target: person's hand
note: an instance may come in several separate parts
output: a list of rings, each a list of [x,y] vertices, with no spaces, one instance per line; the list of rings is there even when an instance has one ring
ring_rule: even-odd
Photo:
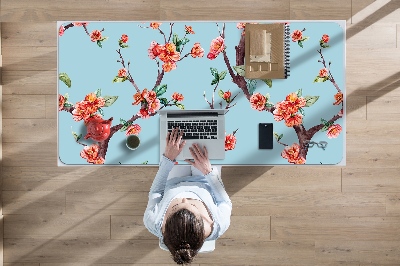
[[[174,161],[178,155],[179,155],[183,148],[186,143],[186,141],[181,141],[184,132],[180,130],[180,134],[178,128],[173,128],[172,132],[168,132],[166,139],[166,145],[164,155],[166,157],[172,161]]]
[[[211,172],[212,170],[211,164],[208,158],[208,152],[205,146],[204,147],[204,151],[197,145],[199,144],[193,144],[190,148],[189,147],[192,157],[193,155],[194,161],[188,159],[184,160],[199,170],[205,175]]]

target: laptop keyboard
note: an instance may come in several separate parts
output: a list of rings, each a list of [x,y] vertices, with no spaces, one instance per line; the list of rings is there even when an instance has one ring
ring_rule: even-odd
[[[168,121],[168,132],[172,132],[172,129],[176,127],[184,131],[183,139],[217,139],[217,120],[210,119],[212,120],[206,119],[208,120],[196,120],[174,121]]]

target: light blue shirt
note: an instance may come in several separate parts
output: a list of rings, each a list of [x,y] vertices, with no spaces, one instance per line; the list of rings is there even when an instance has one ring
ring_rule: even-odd
[[[199,175],[184,177],[178,177],[167,180],[169,173],[174,166],[174,162],[162,155],[158,171],[150,189],[148,203],[143,220],[146,227],[150,232],[159,238],[163,238],[162,233],[162,224],[167,209],[170,203],[179,193],[186,192],[190,192],[194,193],[202,200],[209,210],[212,216],[214,222],[212,232],[206,240],[214,240],[220,237],[229,227],[232,208],[231,200],[226,192],[219,173],[218,169],[214,167],[210,173],[203,176]]]

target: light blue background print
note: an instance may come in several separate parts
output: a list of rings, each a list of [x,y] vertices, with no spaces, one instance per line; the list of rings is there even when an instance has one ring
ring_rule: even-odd
[[[66,72],[72,80],[72,87],[68,88],[61,80],[58,84],[58,94],[69,93],[68,101],[74,104],[84,99],[87,94],[101,88],[103,96],[119,96],[118,100],[110,107],[104,107],[104,119],[114,118],[113,125],[119,124],[120,118],[127,120],[139,111],[141,105],[132,105],[135,89],[129,81],[115,83],[111,82],[123,66],[116,61],[120,58],[116,51],[119,47],[118,41],[123,33],[129,35],[128,48],[121,49],[125,62],[131,61],[130,71],[140,90],[153,88],[157,77],[157,64],[148,57],[148,49],[152,40],[164,45],[163,36],[156,30],[138,27],[147,27],[150,23],[130,22],[90,22],[87,27],[89,32],[104,29],[102,35],[109,38],[102,43],[103,49],[92,42],[82,27],[73,27],[66,30],[63,36],[59,37],[58,56],[58,73]],[[331,82],[312,83],[323,66],[319,61],[319,41],[324,33],[330,35],[329,48],[322,49],[326,62],[332,61],[330,69],[333,76],[340,89],[345,94],[345,42],[344,29],[336,22],[298,22],[290,22],[290,31],[306,28],[302,35],[310,38],[303,43],[304,48],[299,47],[297,43],[290,41],[291,74],[286,80],[273,80],[273,85],[271,89],[263,82],[258,80],[256,91],[264,95],[270,93],[270,101],[275,104],[284,100],[289,93],[302,89],[304,95],[321,96],[313,106],[304,108],[305,114],[303,122],[306,129],[319,124],[322,118],[329,121],[342,108],[333,104],[336,90]],[[283,121],[276,122],[271,113],[253,110],[241,90],[232,82],[229,73],[220,83],[217,89],[230,90],[233,96],[240,93],[232,104],[237,103],[226,115],[226,134],[230,134],[238,128],[236,135],[237,141],[235,149],[227,152],[224,160],[213,161],[212,164],[235,165],[272,165],[289,164],[287,160],[281,157],[281,152],[285,147],[274,141],[274,150],[258,150],[258,123],[267,122],[274,123],[274,131],[285,136],[280,141],[289,145],[300,142],[293,128],[288,128]],[[189,52],[195,42],[199,42],[205,51],[203,58],[193,58],[189,56],[178,62],[176,69],[165,74],[161,84],[167,84],[169,90],[162,96],[169,99],[174,92],[182,93],[185,97],[183,103],[186,109],[210,108],[203,96],[204,91],[210,102],[214,86],[210,85],[213,78],[209,67],[217,68],[219,72],[227,69],[221,53],[214,61],[206,58],[212,40],[219,36],[223,23],[219,23],[219,30],[215,22],[181,22],[173,24],[173,32],[182,38],[185,32],[185,25],[191,25],[196,34],[186,36],[191,40],[185,46],[181,56]],[[138,165],[144,162],[155,165],[159,163],[159,117],[158,115],[145,119],[139,119],[134,122],[141,126],[141,146],[136,150],[131,152],[125,145],[126,132],[118,132],[110,139],[105,161],[106,165]],[[83,146],[75,142],[70,130],[85,136],[86,130],[83,121],[75,122],[69,112],[61,111],[58,117],[58,129],[59,157],[61,162],[68,165],[88,164],[86,160],[80,157]],[[328,139],[325,131],[316,133],[311,141],[328,141],[326,150],[317,147],[309,148],[305,164],[336,164],[341,162],[344,153],[345,123],[344,117],[335,121],[344,128],[338,138]],[[237,29],[236,22],[226,22],[225,27],[225,41],[227,53],[231,66],[235,65],[236,57],[235,46],[238,45],[242,30]],[[163,23],[160,28],[168,37],[170,30],[169,23]],[[216,109],[222,99],[215,93]],[[82,138],[81,142],[90,144],[94,141]]]

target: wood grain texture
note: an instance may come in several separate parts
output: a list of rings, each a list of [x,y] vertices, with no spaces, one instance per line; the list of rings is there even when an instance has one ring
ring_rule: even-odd
[[[60,0],[49,2],[45,0],[39,0],[35,1],[35,5],[31,5],[29,0],[16,1],[8,0],[3,0],[1,4],[2,5],[1,14],[1,21],[10,22],[19,22],[26,21],[30,22],[53,21],[61,20],[86,21],[109,20],[119,21],[140,20],[154,20],[159,18],[160,8],[160,0],[114,0],[104,1],[100,4],[94,1],[74,1],[66,3]]]
[[[3,167],[10,166],[16,167],[17,166],[57,166],[57,145],[54,139],[49,138],[47,141],[39,143],[3,143],[3,153],[4,157],[3,162]]]
[[[55,70],[43,71],[7,71],[3,69],[3,94],[7,95],[12,94],[26,94],[30,95],[34,94],[49,95],[57,95],[57,73]]]
[[[352,121],[362,121],[366,120],[367,109],[366,100],[366,96],[355,96],[351,95],[346,98],[346,118]]]
[[[317,1],[301,0],[290,0],[290,20],[324,20],[328,18],[336,20],[349,20],[351,17],[351,1],[343,0],[336,1],[336,0]]]
[[[28,192],[22,191],[3,191],[3,215],[18,214],[61,214],[65,213],[65,192],[48,192],[32,191]]]
[[[110,239],[110,216],[106,215],[65,215],[43,214],[28,214],[24,215],[7,215],[4,223],[5,233],[4,238],[14,238],[51,239]],[[92,230],[93,227],[97,230]]]
[[[363,143],[368,143],[372,144],[377,145],[384,143],[396,144],[400,144],[400,140],[397,135],[400,130],[400,121],[390,121],[383,118],[379,120],[351,120],[351,123],[346,124],[346,130],[347,132],[346,139],[353,143],[357,141]]]
[[[357,140],[349,140],[346,147],[347,153],[347,157],[346,168],[358,168],[362,167],[369,168],[389,168],[398,163],[399,159],[399,155],[398,150],[400,147],[400,145],[387,143],[386,142],[378,144],[369,144],[367,145]]]
[[[397,264],[400,260],[400,241],[352,241],[322,240],[318,240],[315,242],[316,248],[316,252],[315,254],[317,259],[321,264],[330,263],[349,262],[347,261],[356,262],[363,264],[377,264],[375,265]]]
[[[111,217],[111,239],[118,240],[141,239],[154,239],[154,235],[149,232],[144,225],[143,220],[143,215],[136,215],[138,216],[130,215],[129,216],[125,215],[118,216],[113,214]]]
[[[3,95],[3,118],[46,118],[45,107],[46,109],[45,100],[46,96],[42,95]]]
[[[375,168],[371,169],[363,168],[344,168],[342,173],[343,175],[342,179],[343,185],[343,192],[352,192],[375,193],[375,192],[382,193],[395,193],[400,191],[400,184],[398,178],[400,175],[400,168],[396,168],[393,165],[392,168]]]
[[[160,2],[160,20],[186,20],[190,21],[195,20],[230,20],[235,19],[236,21],[241,20],[289,20],[289,4],[290,0],[274,1],[263,1],[257,0],[237,1],[233,2],[228,0],[222,0],[217,3],[207,0],[200,0],[195,2],[191,1],[169,0],[170,1],[162,0]],[[246,13],[242,11],[246,9]]]
[[[365,12],[364,9],[368,8],[368,6],[369,6],[377,0],[352,0],[351,2],[352,18],[351,22],[354,23],[358,22],[355,19],[353,22],[353,17],[359,13],[360,11]]]
[[[5,71],[18,71],[22,77],[25,73],[20,71],[53,71],[57,69],[57,51],[52,47],[43,47],[21,46],[15,46],[10,47],[6,48],[7,52],[3,58],[3,67]]]
[[[386,194],[382,193],[326,193],[322,192],[308,193],[292,193],[288,194],[276,193],[253,193],[240,192],[232,197],[233,206],[232,215],[237,216],[245,216],[249,215],[262,216],[282,216],[286,215],[291,216],[318,216],[337,217],[360,216],[386,216]]]
[[[389,194],[387,195],[386,204],[386,211],[388,216],[400,216],[400,193],[397,192],[396,194]]]
[[[395,121],[394,124],[399,124],[399,121],[397,119],[400,113],[400,111],[398,107],[400,103],[400,97],[374,97],[370,96],[372,97],[367,97],[367,120],[390,121]],[[382,108],[383,105],[386,108]]]
[[[346,240],[350,241],[355,239],[360,240],[373,241],[398,240],[398,236],[400,235],[400,230],[397,226],[400,222],[400,217],[315,217],[277,217],[273,216],[271,220],[273,224],[273,227],[271,235],[272,240],[330,240]]]
[[[3,142],[34,142],[34,143],[47,141],[51,136],[51,139],[57,139],[57,119],[3,119]]]
[[[43,22],[27,23],[27,20],[23,20],[26,22],[15,22],[11,23],[2,21],[2,47],[24,46],[33,47],[31,46],[42,47],[53,47],[51,48],[46,48],[54,50],[57,46],[57,25],[55,21]],[[1,7],[5,6],[4,2]],[[33,57],[36,55],[32,54],[31,56]],[[14,2],[17,3],[22,3],[20,2]]]

